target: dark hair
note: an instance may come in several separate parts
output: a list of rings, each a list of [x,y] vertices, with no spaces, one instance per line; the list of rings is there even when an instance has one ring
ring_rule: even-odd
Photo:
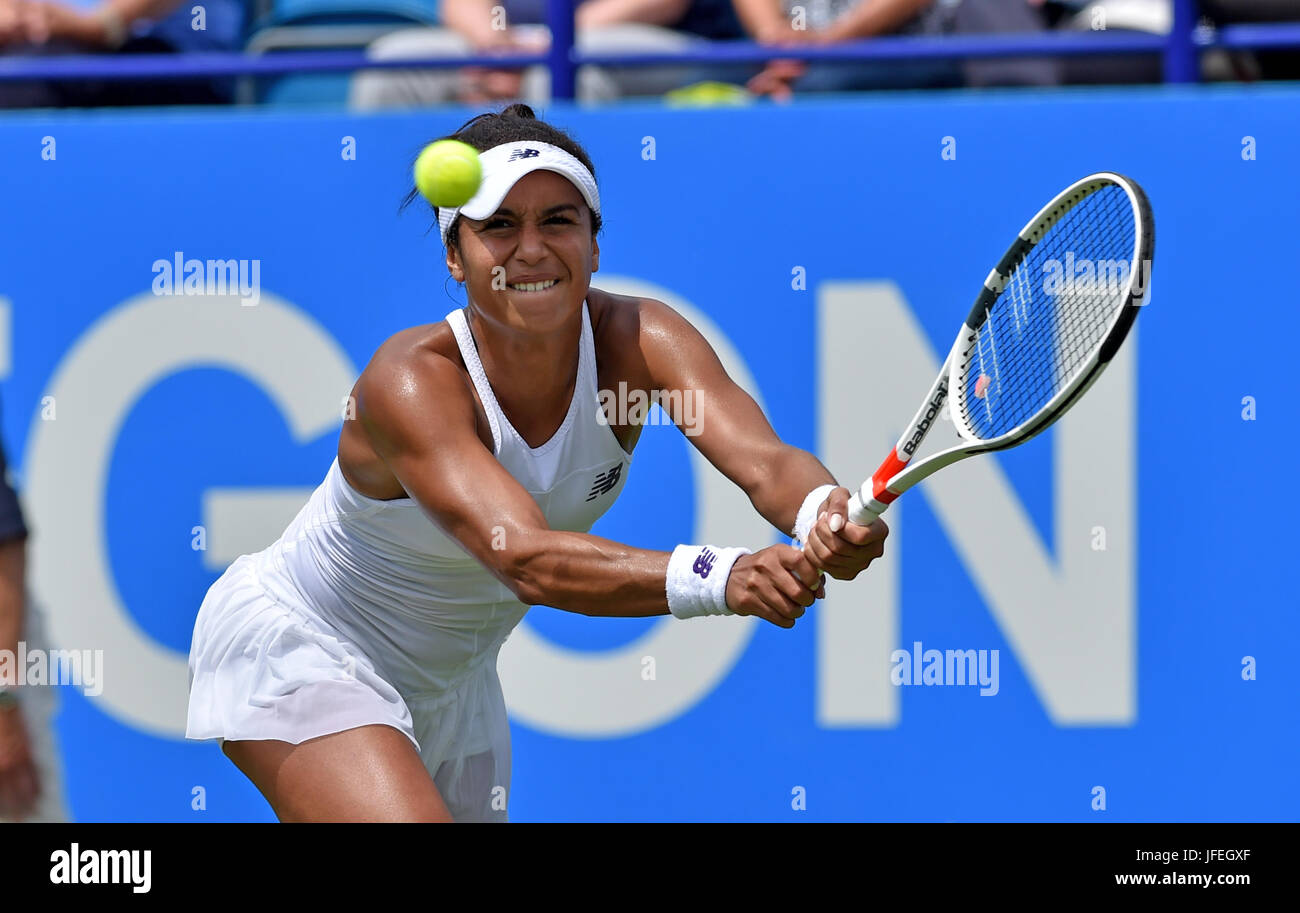
[[[578,142],[565,131],[537,119],[532,108],[522,103],[513,103],[499,112],[490,112],[478,115],[467,122],[451,135],[438,138],[459,140],[482,152],[503,144],[518,141],[534,141],[543,142],[559,147],[575,157],[595,176],[595,168],[586,152]],[[458,233],[461,219],[458,215],[449,230],[446,242],[448,246],[458,245]],[[401,206],[402,210],[421,198],[418,189],[412,188],[405,197]],[[601,216],[589,208],[593,236],[599,232],[602,225]],[[433,210],[437,227],[438,207],[430,206]]]

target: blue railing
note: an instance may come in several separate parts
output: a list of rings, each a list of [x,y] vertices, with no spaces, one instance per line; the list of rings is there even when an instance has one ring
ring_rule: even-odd
[[[235,53],[142,54],[138,55],[76,55],[42,58],[0,56],[0,82],[61,79],[137,80],[158,78],[193,79],[230,76],[269,76],[293,73],[350,71],[368,69],[455,68],[467,66],[499,67],[544,64],[550,68],[553,98],[573,99],[576,69],[583,64],[635,66],[671,63],[759,63],[776,58],[823,60],[963,59],[1128,54],[1163,54],[1165,81],[1176,83],[1196,82],[1199,77],[1198,54],[1207,49],[1271,49],[1300,47],[1300,23],[1232,25],[1210,32],[1197,29],[1197,0],[1173,0],[1174,18],[1169,36],[1126,32],[1059,32],[931,37],[883,37],[828,46],[769,47],[747,41],[715,42],[671,53],[611,54],[582,53],[574,48],[573,0],[548,0],[548,22],[553,38],[547,53],[384,60],[369,59],[363,50],[298,50],[262,55]]]

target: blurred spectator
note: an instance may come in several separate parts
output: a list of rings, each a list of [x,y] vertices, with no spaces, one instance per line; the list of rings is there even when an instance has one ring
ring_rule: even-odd
[[[951,30],[952,0],[733,0],[738,16],[753,41],[770,46],[828,45],[886,35],[940,34]],[[910,88],[949,87],[961,85],[962,73],[959,64],[949,61],[894,61],[808,62],[791,59],[777,59],[768,63],[747,83],[751,92],[783,101],[795,93]]]
[[[1038,0],[959,0],[952,19],[952,31],[956,34],[1011,34],[1049,31],[1048,21]],[[962,63],[965,84],[969,87],[1028,85],[1035,86],[1059,85],[1064,77],[1062,62],[1055,58],[1011,58],[1007,59],[970,59]]]
[[[1278,22],[1292,22],[1300,20],[1300,3],[1295,0],[1201,0],[1201,13],[1216,26],[1243,23]],[[1237,52],[1232,54],[1230,59],[1238,78],[1251,78],[1292,80],[1300,80],[1300,49],[1282,49],[1269,51]]]
[[[53,730],[53,718],[57,709],[57,694],[51,685],[14,686],[14,682],[0,679],[0,823],[19,821],[55,822],[67,820],[63,797],[61,764]],[[25,588],[26,541],[28,533],[17,497],[9,481],[4,454],[0,447],[0,656],[6,657],[5,667],[17,673],[18,642],[23,640],[28,650],[49,648],[43,632],[41,613],[33,604]]]
[[[1168,35],[1171,27],[1172,11],[1170,0],[1035,0],[1058,29],[1073,31],[1103,31],[1124,34]],[[1070,84],[1139,84],[1163,82],[1163,56],[1158,53],[1147,54],[1089,55],[1066,58],[1060,62],[1064,81]]]
[[[729,0],[584,0],[577,5],[575,43],[580,50],[593,53],[675,52],[710,39],[738,37],[738,25],[726,6]],[[442,0],[441,18],[446,27],[404,29],[386,35],[369,45],[368,56],[384,60],[522,51],[542,52],[551,44],[544,0]],[[550,98],[550,73],[543,65],[524,70],[475,68],[455,70],[377,70],[361,72],[352,82],[350,104],[355,108],[404,107],[453,102],[476,104],[508,99],[539,103]],[[627,96],[659,95],[692,79],[699,69],[688,65],[643,67],[580,67],[576,79],[576,96],[584,101],[606,101]]]
[[[6,57],[104,53],[122,54],[238,50],[242,47],[244,0],[89,0],[0,0],[0,54]],[[233,96],[232,79],[187,80],[171,79],[115,81],[79,79],[0,83],[0,107],[85,107],[111,105],[207,104],[229,102]]]
[[[1044,0],[1044,10],[1059,23],[1057,27],[1080,31],[1117,31],[1167,36],[1172,28],[1173,11],[1170,0]],[[1214,80],[1300,79],[1300,53],[1288,49],[1267,51],[1234,51],[1212,50],[1200,55],[1202,78]],[[1134,84],[1163,82],[1163,55],[1149,54],[1072,58],[1064,63],[1065,79],[1071,83],[1098,84]],[[1252,22],[1279,22],[1300,20],[1300,4],[1293,0],[1200,0],[1199,10],[1205,21],[1216,26]]]
[[[933,35],[1036,32],[1048,30],[1043,14],[1028,0],[783,0],[734,0],[738,13],[756,42],[779,46],[832,44],[889,35]],[[748,83],[752,91],[782,99],[801,92],[969,86],[1054,85],[1061,81],[1059,66],[1050,59],[1019,59],[1002,60],[856,61],[851,63],[779,60],[770,63]]]

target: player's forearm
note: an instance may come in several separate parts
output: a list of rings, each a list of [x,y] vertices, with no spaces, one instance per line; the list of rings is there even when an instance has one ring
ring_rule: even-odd
[[[844,14],[826,29],[827,37],[834,41],[845,41],[862,39],[890,33],[930,5],[934,0],[869,0],[856,6]]]
[[[789,535],[793,529],[798,511],[807,495],[814,489],[827,484],[839,485],[828,470],[812,453],[790,446],[783,446],[776,456],[769,461],[759,480],[746,491],[757,512],[784,534]]]
[[[611,540],[586,534],[545,529],[513,534],[516,541],[510,542],[511,532],[506,534],[508,548],[501,561],[501,570],[516,596],[524,603],[543,605],[592,616],[621,617],[641,617],[669,614],[666,592],[666,575],[671,553],[634,548]]]
[[[22,633],[23,609],[24,605],[25,539],[17,539],[0,543],[0,655],[12,655],[16,654]],[[12,651],[7,654],[2,651]]]

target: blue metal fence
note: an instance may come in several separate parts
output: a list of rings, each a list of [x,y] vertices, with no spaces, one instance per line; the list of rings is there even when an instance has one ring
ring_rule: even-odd
[[[342,72],[366,69],[491,67],[545,65],[550,69],[553,98],[574,99],[576,69],[585,64],[637,66],[671,63],[760,63],[777,57],[806,60],[964,59],[1161,53],[1166,81],[1176,84],[1199,80],[1198,54],[1209,49],[1261,49],[1300,48],[1300,23],[1230,25],[1213,31],[1199,30],[1197,0],[1173,0],[1173,23],[1169,35],[1106,32],[1060,32],[926,37],[892,36],[825,46],[791,46],[778,49],[748,41],[714,42],[679,52],[630,54],[584,53],[575,49],[574,0],[548,0],[548,18],[553,40],[547,53],[380,60],[369,59],[363,49],[286,51],[267,55],[228,53],[147,54],[119,56],[77,55],[43,58],[0,58],[0,82],[59,79],[139,80],[160,78],[193,79],[242,75],[265,76],[311,72]]]

